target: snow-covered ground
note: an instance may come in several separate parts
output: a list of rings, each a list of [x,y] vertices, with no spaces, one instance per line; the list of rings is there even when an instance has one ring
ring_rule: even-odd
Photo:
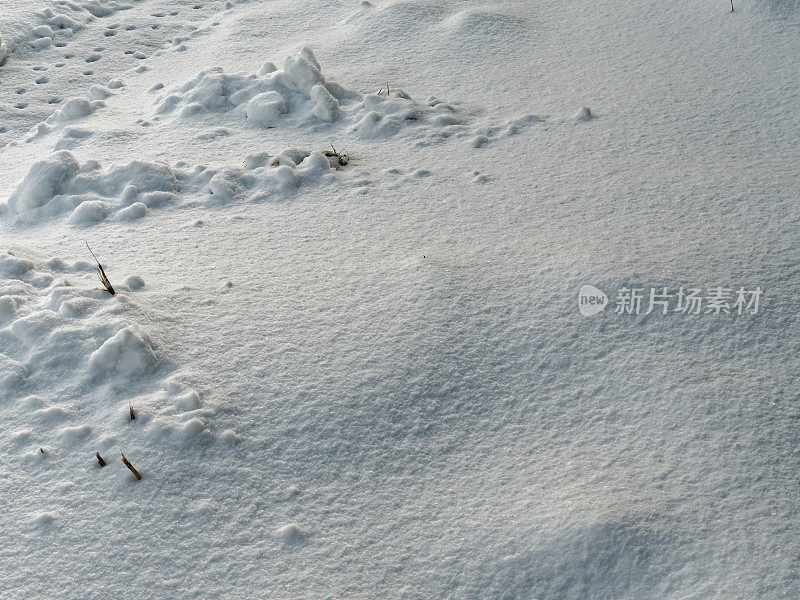
[[[800,597],[800,207],[800,3],[779,0],[692,2],[408,0],[334,1],[0,0],[0,191],[0,598],[322,598],[739,599]],[[729,312],[682,313],[678,289],[731,289]],[[579,311],[578,292],[586,284],[608,295],[606,310],[589,317]],[[644,290],[640,314],[616,311],[622,288]],[[647,313],[650,288],[671,293],[669,314]],[[98,281],[88,241],[118,292],[110,296]],[[758,308],[735,306],[738,290],[762,291]],[[143,476],[138,481],[121,461],[122,452]]]

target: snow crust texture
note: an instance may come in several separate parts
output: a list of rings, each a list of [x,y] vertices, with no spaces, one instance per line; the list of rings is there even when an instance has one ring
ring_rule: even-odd
[[[799,129],[797,119],[800,12],[795,1],[727,2],[468,0],[0,0],[0,599],[170,598],[658,600],[800,599],[800,393]],[[649,291],[720,287],[764,290],[758,315],[646,313]],[[614,312],[615,290],[640,289],[642,314]],[[599,294],[591,316],[578,309],[576,294],[587,285]],[[102,288],[87,242],[100,260],[117,293]]]

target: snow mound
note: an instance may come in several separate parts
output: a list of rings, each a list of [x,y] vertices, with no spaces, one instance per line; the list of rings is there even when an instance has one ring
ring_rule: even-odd
[[[92,430],[90,426],[83,424],[84,425],[71,426],[65,427],[61,429],[61,435],[74,442],[78,442],[90,436]]]
[[[101,2],[98,0],[92,0],[83,3],[83,8],[89,12],[92,16],[100,18],[112,15],[118,11],[123,10],[130,9],[131,5],[119,3],[114,0]]]
[[[139,219],[143,217],[147,214],[148,210],[147,206],[141,202],[134,202],[129,206],[118,211],[116,218],[123,221],[130,221]]]
[[[395,135],[405,128],[451,129],[455,125],[463,136],[463,118],[457,115],[455,107],[436,101],[416,102],[401,90],[387,89],[361,96],[335,83],[327,81],[315,56],[309,48],[303,48],[297,55],[286,57],[280,70],[271,62],[266,62],[256,74],[227,74],[219,67],[202,71],[189,81],[168,91],[156,99],[156,116],[176,114],[181,118],[199,118],[210,113],[225,113],[236,119],[244,119],[255,127],[277,127],[283,123],[301,127],[333,124],[362,138],[383,138]]]
[[[310,89],[310,96],[312,103],[311,113],[322,121],[333,122],[339,114],[339,102],[328,90],[324,85],[318,84]]]
[[[43,14],[45,16],[46,22],[54,32],[59,32],[68,36],[71,36],[71,34],[78,31],[83,28],[83,25],[66,14],[56,14],[50,9],[46,9]]]
[[[57,514],[53,512],[44,512],[36,515],[32,520],[32,524],[36,527],[40,528],[44,528],[50,526],[55,522],[57,518]]]
[[[8,199],[7,206],[22,221],[39,221],[66,211],[72,211],[68,221],[75,225],[86,225],[98,222],[118,212],[122,220],[139,218],[145,214],[147,208],[165,205],[177,199],[175,193],[180,190],[182,175],[165,164],[136,161],[102,170],[95,161],[88,161],[82,166],[69,151],[63,150],[33,164],[27,175]],[[137,201],[144,206],[132,207]]]
[[[151,332],[129,318],[130,309],[137,309],[133,291],[143,288],[144,280],[138,275],[130,275],[119,284],[114,297],[100,287],[90,265],[79,261],[70,264],[58,258],[45,259],[26,249],[0,251],[0,418],[10,435],[0,437],[0,450],[27,462],[40,463],[50,455],[46,441],[56,439],[58,453],[84,453],[90,441],[102,451],[114,447],[120,426],[130,427],[129,407],[135,405],[143,444],[150,440],[159,444],[173,435],[176,443],[216,441],[213,422],[217,404],[193,388],[155,344]],[[231,447],[232,432],[219,439],[225,447]],[[106,268],[113,282],[117,283],[115,268],[107,263]],[[59,274],[67,271],[73,274],[68,279]]]
[[[99,200],[86,200],[76,207],[68,219],[69,223],[77,225],[86,225],[96,223],[105,219],[109,214],[109,207],[107,203]]]
[[[483,40],[487,35],[505,39],[512,39],[518,36],[522,36],[528,33],[525,20],[513,14],[511,9],[502,10],[502,5],[495,5],[489,4],[486,6],[467,8],[456,12],[441,21],[437,26],[442,29],[448,30],[449,35],[455,39],[468,41],[478,33]]]
[[[21,278],[30,271],[34,269],[35,264],[30,259],[19,257],[9,252],[0,253],[0,276],[15,278]]]
[[[200,190],[207,194],[210,203],[228,202],[238,197],[243,197],[254,201],[286,197],[299,187],[313,185],[320,186],[338,184],[336,172],[342,165],[335,156],[328,156],[318,151],[305,151],[294,148],[286,148],[273,157],[266,158],[266,162],[261,160],[245,161],[250,164],[250,168],[225,168],[220,170],[206,169],[198,172],[196,180],[200,185]]]
[[[152,372],[156,368],[157,360],[154,344],[146,332],[136,325],[132,325],[122,329],[103,343],[89,358],[89,369],[101,372],[114,372],[127,375],[141,375]]]
[[[200,417],[193,417],[185,422],[180,428],[180,436],[185,441],[192,441],[198,438],[207,438],[211,432],[207,428],[205,423]]]
[[[0,35],[0,66],[3,65],[8,54],[8,48],[6,43]]]
[[[259,125],[268,126],[275,124],[282,113],[286,112],[286,103],[284,97],[279,93],[275,91],[269,91],[257,95],[250,100],[246,106],[246,112],[248,121]]]
[[[0,397],[2,397],[5,391],[13,388],[22,384],[27,376],[27,369],[23,364],[3,354],[0,354],[0,365],[2,369],[0,376]]]
[[[545,121],[544,117],[531,114],[527,114],[516,118],[511,119],[499,125],[492,125],[479,128],[474,132],[474,136],[470,138],[469,145],[474,148],[481,148],[497,141],[517,135],[529,128],[536,123],[540,123]]]
[[[581,107],[575,115],[575,120],[581,122],[586,122],[592,119],[594,115],[592,113],[589,107]]]
[[[351,111],[354,123],[351,128],[358,137],[371,139],[388,137],[398,132],[401,127],[427,120],[437,126],[442,127],[461,124],[460,120],[453,116],[454,109],[447,105],[427,106],[411,101],[403,92],[399,91],[395,95],[367,94]]]
[[[21,213],[46,205],[55,197],[63,193],[67,186],[79,171],[79,165],[76,159],[68,152],[63,151],[55,154],[50,158],[34,163],[21,183],[10,197],[7,204],[11,210]]]
[[[136,291],[144,287],[145,283],[144,279],[138,275],[131,275],[126,278],[122,283],[132,291]]]
[[[70,122],[81,119],[90,115],[105,104],[100,100],[92,101],[86,98],[78,97],[74,97],[66,101],[62,108],[55,111],[45,122],[49,124]]]
[[[34,27],[32,31],[33,35],[38,38],[42,38],[47,37],[52,39],[54,36],[54,32],[49,26],[45,25],[39,25],[41,26]]]
[[[297,544],[309,536],[309,530],[298,524],[292,523],[281,527],[278,531],[278,535],[285,545],[290,545]]]
[[[40,49],[47,48],[53,45],[53,39],[50,37],[41,37],[33,40],[31,43],[32,48],[36,49]]]
[[[219,67],[202,71],[191,80],[173,90],[166,96],[157,101],[157,114],[168,114],[178,110],[181,116],[193,116],[207,111],[224,112],[233,112],[237,115],[243,114],[249,122],[262,126],[273,126],[282,114],[299,112],[325,120],[330,120],[330,108],[326,111],[322,107],[331,105],[330,99],[347,94],[339,86],[327,84],[316,59],[311,49],[303,48],[298,55],[287,57],[281,70],[277,70],[272,63],[265,64],[257,75],[228,75]]]
[[[199,196],[212,205],[243,199],[256,200],[285,197],[301,186],[326,186],[344,182],[335,174],[349,163],[347,158],[329,151],[314,151],[286,148],[273,157],[265,153],[249,156],[244,161],[245,167],[208,167],[200,164],[192,169],[173,168],[165,164],[139,161],[103,168],[95,161],[89,160],[82,164],[68,151],[62,150],[34,164],[4,205],[0,203],[0,214],[8,213],[22,222],[41,222],[69,211],[68,224],[79,227],[89,226],[109,218],[131,222],[141,219],[155,209],[183,205],[185,198]]]

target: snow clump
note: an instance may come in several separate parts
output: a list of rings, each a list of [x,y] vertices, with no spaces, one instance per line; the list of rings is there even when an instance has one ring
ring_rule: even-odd
[[[417,102],[399,89],[370,93],[363,96],[327,80],[316,57],[309,48],[302,48],[298,54],[286,57],[280,70],[272,62],[266,62],[255,75],[227,74],[219,67],[202,71],[189,81],[168,91],[156,100],[156,115],[176,114],[183,118],[198,118],[207,113],[227,113],[236,118],[246,118],[247,122],[258,127],[277,127],[286,118],[296,125],[318,126],[323,123],[338,123],[361,138],[385,138],[396,134],[406,128],[423,128],[426,135],[430,130],[446,130],[444,134],[432,134],[432,138],[444,139],[455,132],[464,136],[463,120],[455,114],[455,108],[439,101]]]
[[[115,372],[126,375],[142,375],[151,372],[155,369],[157,362],[154,345],[147,333],[137,325],[130,325],[120,330],[113,336],[105,341],[89,358],[89,369],[101,372]]]

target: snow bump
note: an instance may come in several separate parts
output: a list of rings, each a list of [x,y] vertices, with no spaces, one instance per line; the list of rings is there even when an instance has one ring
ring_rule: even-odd
[[[132,325],[124,328],[108,339],[89,357],[89,368],[97,372],[105,372],[118,373],[124,375],[141,375],[153,372],[158,362],[153,342],[147,333],[137,325]]]

